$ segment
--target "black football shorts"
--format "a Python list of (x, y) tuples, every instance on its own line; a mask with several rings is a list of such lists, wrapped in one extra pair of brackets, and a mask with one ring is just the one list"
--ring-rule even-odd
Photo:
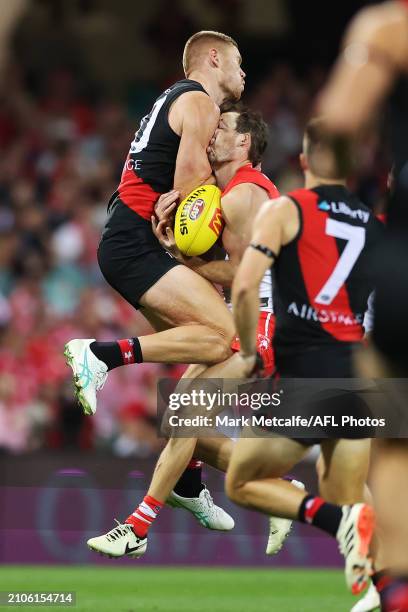
[(137, 309), (140, 308), (139, 300), (153, 285), (171, 269), (180, 264), (163, 249), (152, 231), (151, 223), (140, 216), (117, 198), (110, 207), (110, 214), (104, 229), (98, 249), (98, 262), (102, 273), (108, 283), (128, 302)]

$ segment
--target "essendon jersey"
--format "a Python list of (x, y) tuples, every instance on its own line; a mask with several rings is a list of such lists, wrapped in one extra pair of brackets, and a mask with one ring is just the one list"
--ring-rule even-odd
[(149, 114), (142, 119), (139, 129), (136, 133), (125, 162), (120, 183), (118, 189), (112, 197), (111, 201), (118, 197), (128, 206), (145, 219), (150, 220), (154, 206), (160, 194), (170, 191), (173, 187), (174, 174), (180, 141), (180, 137), (171, 128), (168, 121), (168, 114), (171, 104), (181, 95), (190, 91), (198, 91), (206, 93), (201, 84), (193, 80), (185, 79), (177, 82), (162, 93), (156, 100)]
[(296, 238), (282, 249), (273, 268), (275, 276), (274, 287), (274, 305), (277, 321), (274, 345), (281, 353), (333, 342), (359, 342), (364, 334), (363, 321), (368, 299), (374, 285), (374, 269), (376, 248), (383, 231), (382, 225), (365, 205), (341, 185), (328, 186), (323, 185), (310, 190), (300, 189), (287, 194), (298, 207), (301, 227)]

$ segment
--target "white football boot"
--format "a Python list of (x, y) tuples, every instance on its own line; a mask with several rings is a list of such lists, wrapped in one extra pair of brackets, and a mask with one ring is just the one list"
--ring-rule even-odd
[(349, 588), (354, 595), (361, 593), (365, 589), (368, 584), (371, 571), (371, 562), (369, 558), (369, 547), (374, 530), (375, 522), (374, 512), (371, 507), (363, 503), (359, 503), (351, 505), (346, 505), (342, 507), (343, 515), (336, 536), (339, 543), (339, 548), (345, 559), (345, 572), (346, 582)]
[(115, 519), (118, 525), (107, 533), (101, 536), (90, 538), (87, 542), (88, 547), (92, 550), (108, 557), (115, 558), (126, 556), (133, 558), (137, 558), (141, 556), (146, 552), (147, 546), (147, 537), (143, 538), (139, 538), (133, 531), (132, 525), (126, 523), (122, 524)]
[(94, 339), (75, 339), (70, 341), (65, 345), (64, 352), (66, 359), (66, 363), (72, 368), (76, 397), (86, 415), (92, 415), (96, 412), (97, 402), (96, 393), (104, 386), (108, 373), (108, 367), (104, 362), (97, 358), (90, 348), (89, 348)]
[(381, 606), (380, 596), (373, 583), (371, 583), (364, 597), (361, 598), (352, 608), (350, 612), (371, 612), (378, 609), (379, 610)]
[(204, 488), (196, 498), (189, 498), (183, 497), (172, 491), (166, 502), (167, 505), (177, 508), (182, 508), (192, 513), (201, 525), (212, 530), (228, 531), (233, 529), (235, 524), (234, 519), (220, 507), (215, 504), (207, 488)]
[[(284, 541), (288, 536), (291, 530), (293, 522), (291, 519), (282, 518), (273, 516), (269, 516), (269, 535), (267, 545), (265, 551), (267, 555), (273, 555), (278, 553), (282, 549)], [(305, 486), (302, 482), (295, 480), (291, 480), (291, 483), (299, 489), (304, 490)]]

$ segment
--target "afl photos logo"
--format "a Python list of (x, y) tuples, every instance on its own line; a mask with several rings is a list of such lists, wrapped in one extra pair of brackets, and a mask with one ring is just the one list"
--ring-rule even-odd
[(196, 221), (201, 215), (204, 209), (205, 203), (203, 199), (197, 199), (191, 206), (189, 212), (189, 217), (191, 221)]

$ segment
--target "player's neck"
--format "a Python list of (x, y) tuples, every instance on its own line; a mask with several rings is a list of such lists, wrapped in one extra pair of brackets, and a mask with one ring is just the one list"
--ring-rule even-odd
[(319, 177), (315, 175), (308, 171), (305, 171), (305, 189), (312, 189), (321, 185), (341, 185), (346, 186), (347, 180), (338, 178), (334, 179), (330, 179)]
[(234, 160), (234, 161), (221, 163), (218, 168), (216, 164), (212, 167), (216, 178), (217, 185), (221, 190), (225, 189), (226, 185), (230, 182), (240, 168), (252, 162), (248, 160)]
[(204, 72), (199, 70), (196, 70), (191, 72), (187, 78), (196, 81), (200, 83), (213, 101), (219, 106), (221, 105), (225, 98), (225, 94), (219, 86), (217, 82), (212, 79)]

